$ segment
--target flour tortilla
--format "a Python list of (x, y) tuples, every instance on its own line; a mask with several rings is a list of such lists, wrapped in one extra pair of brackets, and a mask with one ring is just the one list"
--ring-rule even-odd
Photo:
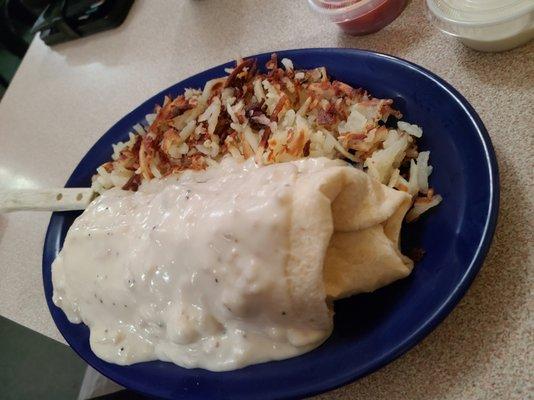
[[(345, 163), (321, 158), (256, 168), (252, 160), (243, 165), (230, 160), (220, 168), (144, 183), (136, 193), (113, 189), (94, 200), (69, 230), (62, 250), (52, 266), (55, 304), (63, 309), (71, 322), (85, 322), (91, 329), (90, 344), (95, 354), (107, 361), (122, 365), (159, 359), (189, 368), (200, 367), (212, 370), (226, 370), (260, 362), (291, 357), (313, 349), (327, 339), (333, 327), (333, 300), (359, 293), (371, 291), (409, 274), (413, 263), (398, 250), (398, 238), (402, 220), (410, 204), (410, 196), (387, 187)], [(191, 193), (197, 198), (189, 203)]]
[(331, 301), (365, 292), (371, 292), (410, 274), (414, 263), (399, 251), (399, 237), (402, 221), (411, 203), (411, 196), (406, 193), (392, 189), (371, 178), (362, 171), (338, 161), (318, 159), (314, 161), (308, 160), (295, 163), (300, 170), (293, 197), (290, 231), (290, 252), (286, 274), (294, 307), (305, 318), (316, 323), (317, 328), (329, 329), (332, 323)]

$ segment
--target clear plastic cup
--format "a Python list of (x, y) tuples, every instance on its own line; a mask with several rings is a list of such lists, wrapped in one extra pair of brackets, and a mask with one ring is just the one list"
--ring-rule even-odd
[(534, 0), (425, 0), (432, 20), (439, 29), (448, 34), (456, 37), (466, 45), (477, 50), (493, 52), (508, 50), (521, 45), (534, 38)]
[(326, 16), (332, 21), (336, 23), (345, 32), (352, 35), (364, 35), (376, 32), (385, 27), (398, 17), (406, 6), (407, 0), (308, 0), (312, 9), (318, 13)]

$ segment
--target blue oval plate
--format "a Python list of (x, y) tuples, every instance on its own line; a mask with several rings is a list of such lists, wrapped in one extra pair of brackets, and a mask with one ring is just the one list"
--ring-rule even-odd
[[(426, 249), (426, 255), (417, 265), (410, 277), (378, 291), (337, 302), (333, 334), (323, 345), (311, 352), (292, 359), (255, 365), (233, 371), (216, 373), (198, 369), (185, 369), (170, 363), (156, 361), (124, 366), (110, 364), (96, 357), (90, 349), (88, 328), (82, 324), (71, 324), (61, 310), (52, 303), (51, 264), (60, 250), (68, 228), (79, 213), (73, 212), (53, 213), (44, 243), (43, 276), (46, 299), (55, 323), (71, 347), (88, 363), (107, 377), (130, 389), (149, 395), (169, 399), (276, 399), (297, 398), (319, 393), (345, 384), (380, 368), (408, 350), (425, 337), (453, 308), (464, 294), (480, 268), (491, 241), (497, 218), (499, 193), (497, 163), (487, 131), (471, 105), (449, 84), (423, 68), (392, 56), (351, 49), (305, 49), (278, 52), (279, 57), (290, 57), (297, 68), (326, 67), (330, 75), (355, 87), (363, 87), (379, 98), (392, 98), (406, 121), (423, 126), (424, 132), (419, 148), (431, 150), (431, 164), (435, 167), (430, 182), (444, 198), (443, 202), (416, 223), (404, 226), (402, 241), (405, 251), (415, 246)], [(67, 187), (87, 187), (97, 166), (110, 159), (112, 151), (111, 144), (126, 138), (133, 125), (144, 121), (145, 115), (152, 112), (156, 104), (161, 104), (165, 94), (179, 95), (188, 87), (202, 88), (206, 80), (225, 75), (224, 69), (234, 64), (227, 63), (196, 75), (172, 86), (149, 99), (119, 121), (97, 141), (81, 161), (67, 182)], [(254, 55), (263, 66), (270, 54)]]

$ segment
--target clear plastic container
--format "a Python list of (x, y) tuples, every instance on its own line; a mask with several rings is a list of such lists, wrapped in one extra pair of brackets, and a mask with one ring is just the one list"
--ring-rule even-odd
[(326, 16), (332, 21), (336, 23), (345, 32), (352, 35), (363, 35), (373, 33), (383, 28), (397, 18), (406, 6), (407, 0), (308, 0), (311, 7), (318, 13)]
[(427, 6), (430, 12), (430, 16), (437, 27), (444, 32), (456, 37), (466, 45), (477, 50), (495, 52), (508, 50), (521, 45), (534, 38), (534, 0), (426, 0)]

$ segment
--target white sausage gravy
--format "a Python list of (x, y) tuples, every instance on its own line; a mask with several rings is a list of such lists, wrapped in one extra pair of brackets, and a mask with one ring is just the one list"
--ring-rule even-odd
[[(293, 189), (299, 170), (294, 162), (259, 168), (250, 161), (240, 165), (232, 160), (224, 160), (220, 167), (200, 172), (185, 172), (178, 178), (171, 178), (144, 183), (136, 193), (113, 188), (97, 198), (73, 224), (69, 230), (62, 249), (52, 268), (55, 304), (62, 308), (72, 323), (85, 323), (90, 329), (90, 346), (97, 356), (109, 362), (125, 364), (158, 359), (169, 361), (188, 368), (199, 367), (216, 371), (236, 369), (250, 364), (295, 356), (316, 347), (327, 338), (331, 330), (331, 312), (324, 305), (326, 324), (305, 318), (292, 303), (286, 271)], [(306, 161), (312, 170), (321, 166), (321, 161), (312, 160)]]

